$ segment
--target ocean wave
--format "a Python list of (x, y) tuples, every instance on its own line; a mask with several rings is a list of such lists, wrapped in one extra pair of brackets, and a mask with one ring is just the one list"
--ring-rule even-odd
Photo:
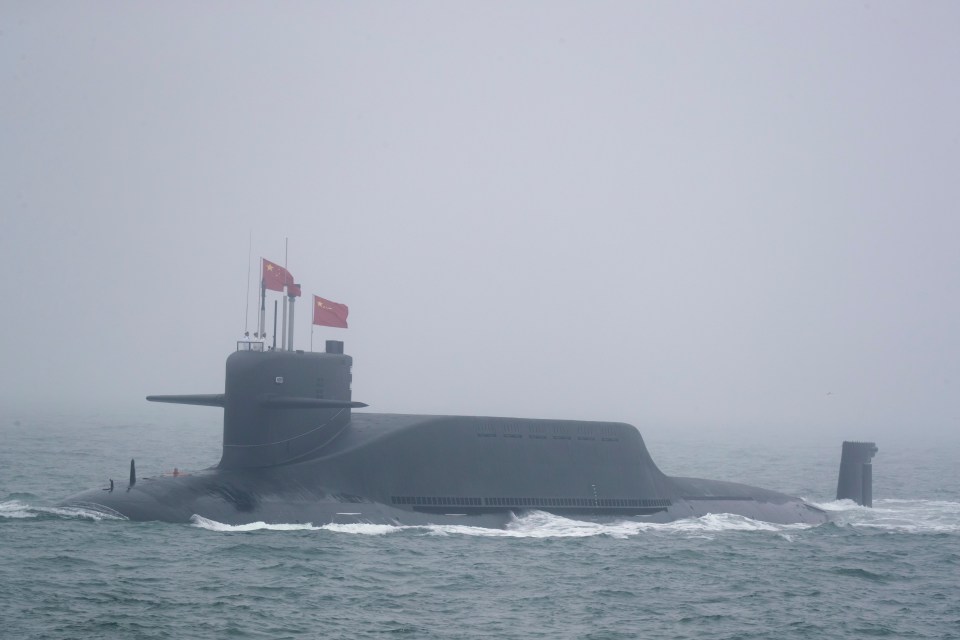
[(19, 500), (0, 501), (0, 518), (21, 519), (30, 518), (51, 517), (67, 519), (85, 519), (97, 521), (104, 520), (126, 520), (123, 516), (111, 514), (92, 508), (79, 506), (63, 507), (47, 507), (30, 505)]
[(807, 524), (772, 524), (733, 514), (711, 514), (698, 518), (681, 520), (669, 523), (657, 523), (621, 521), (599, 523), (571, 519), (541, 511), (531, 511), (517, 517), (503, 529), (498, 529), (458, 524), (394, 525), (362, 523), (344, 524), (335, 523), (318, 526), (310, 524), (271, 524), (260, 522), (238, 525), (225, 524), (196, 515), (191, 519), (194, 526), (215, 532), (286, 531), (310, 530), (363, 535), (384, 535), (402, 532), (419, 532), (426, 535), (526, 538), (580, 538), (604, 536), (622, 539), (648, 532), (659, 532), (685, 534), (697, 536), (735, 531), (751, 531), (783, 533), (813, 527)]
[(840, 500), (814, 505), (831, 513), (831, 521), (837, 524), (851, 526), (855, 528), (874, 529), (908, 533), (949, 533), (960, 532), (960, 502), (940, 500), (906, 499), (879, 499), (874, 501), (874, 507), (864, 507), (850, 500)]
[(382, 535), (406, 529), (415, 529), (419, 527), (407, 527), (388, 525), (364, 523), (341, 524), (333, 523), (315, 527), (312, 523), (273, 524), (260, 521), (252, 523), (233, 525), (223, 523), (194, 514), (191, 518), (192, 525), (206, 530), (218, 532), (284, 531), (319, 531), (323, 530), (341, 533), (371, 535)]
[(7, 518), (27, 518), (36, 517), (37, 514), (27, 505), (17, 500), (0, 502), (0, 517)]
[(406, 527), (390, 525), (363, 523), (345, 524), (331, 523), (318, 528), (325, 530), (341, 533), (368, 535), (383, 535), (409, 528), (414, 529), (417, 527)]
[(226, 524), (194, 514), (191, 518), (191, 522), (194, 526), (211, 531), (222, 532), (245, 532), (265, 530), (276, 531), (289, 531), (312, 530), (319, 529), (311, 524), (292, 523), (288, 524), (281, 523), (277, 524), (269, 524), (262, 521), (251, 523), (236, 525)]
[(428, 528), (435, 533), (471, 535), (494, 537), (568, 538), (604, 536), (623, 539), (645, 533), (656, 532), (693, 535), (698, 536), (733, 531), (748, 531), (779, 532), (809, 528), (814, 525), (802, 524), (779, 525), (755, 520), (743, 516), (730, 514), (710, 514), (697, 518), (684, 519), (666, 523), (641, 522), (625, 520), (601, 523), (571, 519), (541, 511), (532, 511), (518, 517), (503, 530), (456, 525), (432, 525)]
[[(293, 531), (327, 531), (332, 533), (381, 536), (402, 532), (421, 533), (425, 535), (530, 538), (582, 538), (603, 536), (622, 539), (646, 533), (676, 534), (694, 536), (708, 536), (728, 532), (773, 532), (790, 541), (790, 533), (816, 527), (808, 524), (774, 524), (731, 514), (713, 514), (666, 523), (639, 522), (628, 520), (600, 522), (572, 519), (540, 511), (530, 511), (516, 517), (502, 530), (462, 524), (395, 525), (364, 523), (333, 523), (317, 526), (310, 523), (274, 523), (258, 522), (236, 525), (221, 523), (195, 514), (191, 520), (194, 527), (216, 532)], [(848, 499), (811, 504), (829, 513), (831, 523), (856, 529), (920, 534), (960, 532), (960, 502), (941, 500), (878, 499), (872, 508), (858, 505)], [(0, 500), (0, 519), (19, 519), (48, 518), (100, 520), (125, 520), (123, 516), (97, 509), (95, 505), (76, 505), (57, 507), (39, 506), (17, 499)]]
[(867, 507), (862, 507), (852, 500), (845, 499), (820, 503), (812, 501), (806, 501), (811, 505), (828, 512), (843, 512), (861, 508), (865, 509)]
[[(402, 532), (421, 533), (425, 535), (526, 538), (583, 538), (604, 536), (617, 539), (623, 539), (643, 534), (665, 534), (707, 537), (730, 532), (760, 532), (773, 533), (788, 541), (795, 540), (791, 534), (820, 526), (808, 524), (775, 524), (733, 514), (712, 514), (665, 523), (642, 522), (627, 520), (600, 522), (573, 519), (540, 511), (530, 511), (516, 517), (503, 529), (488, 528), (463, 524), (394, 525), (364, 523), (315, 525), (309, 524), (268, 524), (261, 522), (242, 525), (226, 525), (194, 515), (194, 525), (214, 531), (312, 530), (361, 535), (386, 535)], [(879, 499), (872, 508), (857, 505), (849, 499), (811, 504), (828, 512), (834, 524), (862, 529), (909, 533), (947, 533), (960, 532), (960, 503), (940, 500)]]

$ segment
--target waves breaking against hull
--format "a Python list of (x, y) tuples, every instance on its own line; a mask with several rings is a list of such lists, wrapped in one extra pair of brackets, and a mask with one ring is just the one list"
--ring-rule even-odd
[[(336, 533), (366, 535), (383, 535), (407, 532), (437, 535), (461, 535), (485, 537), (560, 538), (603, 536), (622, 538), (648, 533), (703, 535), (730, 532), (765, 532), (786, 533), (814, 529), (820, 525), (768, 523), (732, 514), (715, 514), (663, 523), (624, 521), (594, 522), (534, 511), (515, 517), (503, 530), (466, 525), (418, 525), (400, 526), (364, 523), (314, 525), (310, 523), (274, 523), (256, 522), (237, 525), (222, 523), (195, 514), (191, 520), (192, 526), (214, 532), (301, 531), (324, 531)], [(811, 504), (831, 514), (831, 524), (856, 530), (912, 534), (960, 534), (960, 502), (937, 500), (884, 499), (876, 501), (873, 509), (857, 505), (849, 499)], [(43, 519), (104, 521), (127, 520), (122, 515), (108, 512), (95, 505), (88, 507), (53, 507), (30, 504), (22, 499), (0, 500), (0, 520)]]
[(37, 518), (83, 519), (96, 521), (105, 520), (128, 520), (125, 516), (106, 507), (91, 504), (86, 506), (78, 504), (53, 507), (31, 505), (18, 500), (0, 501), (0, 518), (18, 519)]
[[(407, 533), (446, 536), (455, 535), (486, 537), (535, 538), (580, 538), (602, 536), (619, 539), (646, 534), (688, 535), (701, 537), (734, 532), (760, 532), (786, 535), (823, 526), (802, 523), (778, 524), (760, 521), (734, 514), (715, 514), (663, 523), (639, 522), (624, 520), (601, 523), (567, 518), (543, 512), (533, 511), (517, 516), (503, 530), (464, 525), (422, 525), (400, 526), (358, 523), (350, 524), (269, 524), (262, 522), (239, 525), (224, 524), (198, 516), (192, 517), (193, 526), (213, 532), (294, 531), (323, 531), (344, 534), (367, 535), (381, 535)], [(960, 533), (960, 503), (947, 501), (909, 500), (878, 500), (875, 509), (860, 506), (849, 500), (834, 501), (815, 505), (833, 514), (832, 524), (866, 531), (877, 530), (907, 534)]]

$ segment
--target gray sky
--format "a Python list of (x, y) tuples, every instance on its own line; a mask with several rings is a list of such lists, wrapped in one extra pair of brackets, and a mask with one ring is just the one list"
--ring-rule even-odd
[[(350, 305), (350, 330), (316, 329), (314, 343), (341, 338), (354, 358), (354, 396), (381, 411), (622, 420), (650, 430), (797, 432), (878, 438), (894, 431), (925, 434), (960, 432), (960, 216), (960, 3), (538, 2), (0, 3), (0, 251), (8, 267), (1, 284), (0, 403), (4, 413), (32, 410), (52, 393), (63, 407), (136, 405), (146, 393), (214, 392), (222, 388), (223, 360), (244, 328), (248, 235), (253, 230), (253, 254), (282, 263), (285, 237), (290, 239), (289, 267), (305, 290)], [(309, 348), (309, 303), (298, 309), (297, 347)]]

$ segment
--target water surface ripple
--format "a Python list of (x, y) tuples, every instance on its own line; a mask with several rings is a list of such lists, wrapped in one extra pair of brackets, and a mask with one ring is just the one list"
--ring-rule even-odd
[[(377, 525), (226, 525), (197, 517), (192, 524), (139, 523), (50, 506), (60, 497), (102, 479), (101, 465), (109, 463), (123, 470), (123, 458), (110, 452), (84, 458), (48, 450), (35, 432), (24, 427), (3, 432), (8, 444), (0, 454), (0, 602), (4, 602), (0, 636), (7, 638), (379, 638), (397, 635), (414, 638), (849, 638), (853, 637), (960, 638), (960, 492), (949, 468), (936, 480), (910, 476), (902, 454), (877, 461), (877, 501), (873, 510), (830, 500), (830, 481), (817, 494), (807, 488), (809, 459), (775, 464), (778, 476), (742, 478), (742, 457), (708, 475), (749, 481), (804, 495), (832, 512), (832, 522), (821, 526), (775, 525), (724, 514), (660, 525), (624, 521), (600, 525), (534, 512), (517, 519), (504, 531), (461, 526), (397, 527)], [(218, 434), (187, 435), (186, 429), (164, 446), (151, 443), (153, 456), (172, 468), (185, 440), (207, 454)], [(93, 422), (78, 430), (53, 421), (40, 426), (59, 435), (61, 447), (110, 427)], [(718, 458), (716, 443), (704, 443), (704, 457)], [(139, 430), (132, 426), (126, 444), (134, 449)], [(756, 456), (776, 455), (772, 449), (752, 451)], [(836, 454), (822, 463), (829, 469), (836, 461)], [(893, 496), (883, 482), (900, 490)]]

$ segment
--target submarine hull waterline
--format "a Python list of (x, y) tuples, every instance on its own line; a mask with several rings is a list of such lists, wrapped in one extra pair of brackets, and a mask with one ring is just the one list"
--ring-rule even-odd
[(575, 519), (665, 522), (722, 512), (767, 522), (820, 524), (829, 520), (826, 512), (795, 497), (738, 483), (666, 476), (653, 462), (637, 428), (625, 423), (462, 416), (431, 416), (353, 412), (364, 405), (351, 399), (352, 360), (337, 342), (325, 353), (237, 351), (227, 359), (225, 393), (190, 396), (151, 396), (151, 400), (224, 407), (223, 455), (217, 467), (185, 474), (140, 479), (128, 487), (84, 491), (61, 503), (140, 521), (190, 522), (196, 516), (231, 525), (254, 523), (365, 523), (399, 525), (444, 524), (503, 527), (524, 511), (543, 511)]

